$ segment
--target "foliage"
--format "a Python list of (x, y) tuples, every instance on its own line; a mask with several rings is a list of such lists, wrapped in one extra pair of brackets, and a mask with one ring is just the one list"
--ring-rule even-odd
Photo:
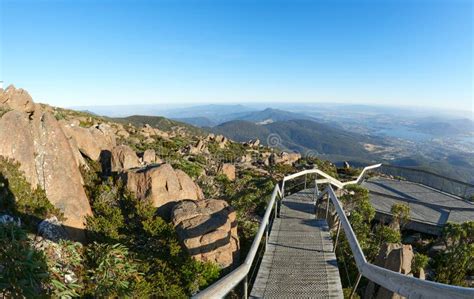
[(94, 243), (87, 248), (87, 257), (89, 269), (87, 275), (89, 291), (94, 297), (119, 297), (130, 296), (141, 290), (135, 288), (140, 285), (140, 281), (144, 280), (143, 275), (138, 270), (139, 266), (137, 262), (131, 258), (128, 249), (124, 246), (120, 244), (114, 244), (114, 245)]
[(13, 109), (5, 108), (0, 108), (0, 118), (8, 112), (12, 110)]
[[(120, 296), (132, 293), (136, 296), (143, 297), (151, 296), (184, 298), (209, 284), (219, 276), (219, 270), (216, 265), (209, 263), (204, 263), (193, 260), (180, 246), (174, 227), (156, 215), (156, 210), (148, 200), (138, 200), (124, 188), (123, 184), (119, 181), (107, 180), (91, 189), (91, 199), (94, 216), (87, 218), (87, 227), (90, 232), (90, 237), (97, 242), (109, 244), (92, 245), (109, 250), (110, 254), (106, 256), (88, 255), (89, 264), (92, 270), (96, 271), (93, 279), (89, 279), (89, 292), (95, 296)], [(122, 258), (116, 261), (128, 271), (130, 275), (111, 280), (102, 270), (96, 267), (101, 263), (93, 260), (117, 258), (117, 254)], [(98, 294), (99, 290), (90, 291), (91, 284), (95, 285), (97, 280), (101, 280), (105, 294)], [(120, 283), (122, 279), (131, 283), (127, 285)], [(132, 274), (134, 280), (125, 279)], [(115, 249), (109, 246), (117, 246)]]
[(203, 166), (198, 163), (194, 162), (191, 162), (184, 159), (178, 159), (180, 160), (173, 163), (172, 164), (173, 168), (182, 170), (183, 171), (192, 178), (196, 179), (203, 174), (204, 171)]
[(346, 299), (360, 299), (360, 297), (356, 292), (351, 298), (352, 288), (350, 287), (346, 287), (348, 288), (343, 288), (343, 297)]
[(434, 258), (434, 268), (436, 273), (435, 280), (439, 282), (455, 285), (465, 286), (465, 279), (467, 275), (473, 275), (474, 271), (474, 221), (470, 221), (462, 224), (449, 223), (444, 227), (443, 232), (442, 239), (446, 247), (446, 249)]
[(421, 269), (425, 269), (427, 266), (429, 261), (429, 257), (423, 254), (419, 253), (415, 253), (414, 257), (412, 262), (411, 271), (413, 274), (418, 275)]
[(402, 227), (407, 223), (409, 222), (410, 214), (410, 208), (408, 204), (404, 203), (397, 203), (392, 205), (391, 209), (392, 217), (392, 222), (396, 225), (394, 226)]
[[(366, 257), (369, 262), (374, 261), (379, 252), (380, 248), (383, 243), (401, 243), (401, 234), (399, 230), (386, 226), (382, 224), (376, 225), (374, 231), (371, 224), (375, 217), (375, 209), (370, 203), (368, 190), (358, 185), (349, 185), (345, 187), (346, 193), (340, 199), (344, 206), (345, 211), (350, 213), (348, 218), (361, 247)], [(345, 275), (341, 275), (344, 286), (348, 286), (355, 281), (358, 272), (349, 243), (342, 232), (338, 247), (337, 258), (341, 273), (348, 271)]]
[(120, 206), (120, 201), (123, 200), (120, 187), (114, 184), (110, 178), (109, 180), (101, 184), (93, 191), (91, 199), (91, 206), (94, 212), (94, 216), (87, 216), (87, 225), (89, 237), (93, 240), (102, 240), (107, 239), (118, 240), (121, 235), (120, 230), (125, 226), (124, 219)]
[(372, 255), (370, 256), (371, 260), (373, 260), (378, 252), (379, 248), (385, 243), (401, 243), (401, 234), (399, 230), (391, 228), (391, 227), (381, 224), (380, 224), (376, 226), (374, 235), (375, 235), (374, 245), (375, 249), (376, 250), (372, 250)]
[(126, 124), (130, 123), (137, 127), (143, 127), (146, 123), (153, 127), (157, 128), (163, 131), (169, 131), (176, 127), (180, 127), (185, 128), (187, 132), (193, 135), (198, 136), (205, 135), (206, 132), (202, 129), (177, 121), (168, 119), (160, 116), (152, 116), (137, 115), (121, 118), (116, 118), (110, 119), (120, 123)]
[(41, 288), (42, 284), (48, 281), (48, 270), (45, 257), (43, 253), (32, 248), (30, 242), (27, 237), (26, 232), (14, 224), (9, 223), (5, 224), (0, 224), (0, 267), (3, 271), (0, 271), (0, 289), (4, 296), (16, 298), (25, 297), (37, 297), (43, 293)]
[(33, 190), (31, 185), (26, 179), (23, 172), (19, 168), (19, 164), (0, 155), (0, 210), (3, 210), (10, 214), (21, 216), (21, 218), (30, 228), (34, 229), (39, 221), (54, 215), (63, 220), (62, 213), (50, 203), (44, 190), (39, 186)]
[(237, 213), (238, 229), (242, 253), (246, 252), (250, 246), (257, 231), (259, 224), (257, 216), (262, 217), (264, 213), (274, 187), (276, 183), (273, 179), (266, 176), (262, 176), (251, 170), (243, 170), (240, 174), (237, 180), (231, 182), (225, 175), (219, 175), (215, 177), (215, 183), (218, 187), (222, 198), (227, 200)]
[[(82, 277), (84, 265), (82, 245), (79, 243), (66, 240), (62, 240), (57, 244), (52, 243), (47, 251), (47, 262), (49, 271), (50, 279), (48, 286), (49, 292), (53, 297), (60, 298), (69, 298), (78, 297), (82, 291), (83, 285)], [(70, 281), (65, 281), (66, 276), (71, 277)]]

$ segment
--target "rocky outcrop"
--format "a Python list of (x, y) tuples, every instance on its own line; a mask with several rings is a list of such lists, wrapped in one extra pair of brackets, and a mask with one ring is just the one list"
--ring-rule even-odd
[(110, 168), (112, 172), (119, 172), (133, 168), (140, 167), (141, 165), (140, 161), (136, 153), (129, 147), (125, 145), (121, 145), (113, 148), (111, 152), (111, 156), (110, 163), (111, 167)]
[(140, 134), (146, 138), (152, 137), (154, 136), (158, 136), (162, 138), (166, 139), (169, 137), (170, 137), (168, 133), (160, 130), (158, 128), (154, 128), (148, 124), (146, 124), (141, 128), (140, 133)]
[(207, 145), (204, 140), (200, 139), (199, 139), (194, 146), (190, 145), (186, 150), (188, 154), (196, 155), (197, 154), (209, 154), (209, 149), (208, 151)]
[(51, 113), (42, 109), (40, 105), (34, 105), (35, 109), (31, 111), (31, 104), (27, 99), (31, 99), (24, 90), (9, 87), (5, 92), (0, 92), (0, 99), (8, 98), (8, 106), (20, 109), (9, 111), (0, 118), (0, 140), (9, 140), (0, 144), (0, 155), (13, 159), (20, 163), (20, 168), (24, 173), (27, 180), (34, 186), (39, 186), (44, 189), (50, 202), (61, 210), (66, 218), (64, 224), (72, 238), (83, 238), (84, 217), (91, 214), (90, 206), (82, 185), (82, 179), (74, 152), (61, 126)]
[(44, 238), (52, 241), (57, 243), (58, 242), (63, 239), (67, 239), (68, 238), (67, 233), (62, 225), (62, 223), (58, 220), (56, 216), (53, 216), (53, 217), (46, 219), (42, 221), (38, 224), (38, 235), (39, 235)]
[(184, 199), (197, 200), (203, 199), (203, 194), (201, 189), (192, 180), (187, 174), (180, 170), (175, 170), (168, 164), (156, 165), (148, 167), (128, 170), (123, 173), (123, 177), (126, 182), (128, 189), (140, 199), (147, 199), (151, 200), (154, 206), (158, 208), (159, 213), (166, 218), (169, 217), (169, 213), (176, 202)]
[(229, 163), (224, 163), (219, 166), (218, 174), (219, 173), (225, 175), (228, 179), (232, 181), (235, 180), (236, 176), (236, 170), (234, 165)]
[(257, 137), (257, 139), (249, 140), (249, 141), (244, 143), (244, 146), (251, 147), (259, 147), (260, 145), (260, 141)]
[(61, 121), (62, 124), (67, 137), (69, 138), (72, 145), (77, 147), (80, 152), (84, 155), (95, 161), (99, 160), (103, 151), (110, 151), (116, 144), (115, 136), (108, 125), (102, 124), (88, 128), (80, 127), (77, 121)]
[(12, 85), (4, 90), (0, 89), (0, 109), (5, 110), (13, 110), (29, 114), (33, 113), (35, 109), (35, 105), (31, 97), (26, 90), (21, 89), (17, 89)]
[(156, 154), (154, 150), (152, 149), (147, 149), (143, 154), (142, 160), (143, 158), (143, 163), (148, 164), (152, 164), (156, 162)]
[(301, 155), (298, 153), (293, 153), (281, 152), (280, 154), (272, 153), (269, 157), (269, 164), (271, 165), (282, 164), (291, 165), (298, 161), (300, 158), (301, 160)]
[(210, 134), (206, 137), (206, 141), (216, 142), (221, 149), (225, 148), (229, 141), (225, 136), (221, 135)]
[(237, 233), (236, 212), (223, 200), (207, 199), (199, 201), (180, 201), (174, 208), (172, 212), (172, 221), (177, 231), (179, 239), (192, 257), (200, 261), (217, 263), (222, 268), (226, 268), (231, 267), (237, 264), (239, 255), (239, 241)]
[[(381, 248), (378, 255), (375, 260), (374, 264), (381, 267), (406, 275), (411, 275), (411, 266), (414, 255), (411, 245), (406, 245), (394, 243), (384, 243)], [(392, 299), (400, 299), (404, 297), (382, 287), (378, 287), (373, 282), (369, 282), (365, 294), (366, 299), (372, 298), (381, 299), (391, 298)]]

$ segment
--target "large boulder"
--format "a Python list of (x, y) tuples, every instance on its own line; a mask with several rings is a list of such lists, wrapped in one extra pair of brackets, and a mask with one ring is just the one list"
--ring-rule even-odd
[(222, 163), (219, 167), (218, 173), (225, 175), (228, 179), (232, 181), (235, 180), (236, 176), (236, 170), (234, 165), (229, 163)]
[(147, 199), (151, 200), (154, 206), (158, 208), (159, 213), (167, 219), (172, 208), (178, 201), (186, 199), (195, 200), (199, 200), (203, 198), (203, 194), (200, 188), (187, 174), (180, 170), (175, 170), (168, 164), (161, 165), (154, 165), (147, 167), (135, 169), (131, 169), (123, 173), (123, 177), (126, 182), (128, 189), (140, 199)]
[(88, 128), (80, 127), (77, 122), (71, 121), (71, 122), (61, 121), (64, 131), (72, 144), (76, 146), (82, 154), (95, 161), (99, 160), (103, 151), (110, 151), (115, 145), (115, 137), (105, 124)]
[(144, 151), (142, 159), (143, 159), (143, 163), (148, 164), (152, 164), (156, 162), (156, 155), (155, 150), (151, 149), (148, 149)]
[(12, 84), (4, 90), (0, 88), (0, 109), (7, 110), (13, 110), (30, 114), (34, 112), (35, 108), (35, 105), (31, 97), (27, 91), (22, 89), (16, 89)]
[(281, 164), (292, 165), (296, 162), (302, 157), (299, 153), (292, 153), (282, 152), (278, 154), (274, 153), (272, 153), (269, 157), (269, 164), (272, 165)]
[(111, 152), (111, 172), (119, 172), (133, 168), (140, 167), (141, 165), (140, 161), (136, 153), (129, 147), (125, 145), (121, 145), (113, 148)]
[[(56, 118), (49, 112), (42, 109), (39, 105), (35, 105), (35, 109), (32, 113), (29, 109), (24, 109), (27, 105), (18, 110), (12, 110), (3, 115), (0, 120), (0, 139), (7, 142), (0, 142), (0, 155), (13, 159), (20, 163), (20, 168), (24, 173), (27, 180), (34, 186), (39, 186), (44, 189), (50, 202), (61, 210), (66, 218), (64, 225), (72, 238), (80, 239), (84, 238), (85, 216), (92, 214), (89, 203), (82, 185), (82, 178), (77, 165), (76, 157), (68, 140)], [(19, 95), (15, 95), (15, 90), (9, 87), (7, 97), (12, 98), (20, 97), (26, 93), (22, 90), (17, 90)], [(0, 98), (5, 98), (4, 92), (0, 92)]]
[[(397, 243), (384, 243), (381, 248), (378, 255), (375, 260), (374, 264), (381, 267), (406, 275), (411, 275), (411, 267), (414, 254), (411, 245), (405, 245)], [(400, 299), (404, 297), (382, 287), (377, 287), (373, 282), (369, 282), (365, 294), (365, 298), (369, 298), (384, 299), (388, 298), (393, 299)]]
[(239, 240), (237, 232), (236, 212), (223, 200), (208, 199), (199, 201), (182, 201), (177, 204), (172, 211), (172, 221), (177, 231), (180, 240), (192, 257), (200, 261), (217, 263), (222, 268), (231, 268), (237, 264), (239, 255)]

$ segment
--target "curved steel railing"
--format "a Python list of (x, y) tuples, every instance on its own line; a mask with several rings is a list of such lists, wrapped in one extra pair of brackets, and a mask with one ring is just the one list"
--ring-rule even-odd
[(239, 283), (244, 282), (244, 298), (247, 298), (248, 290), (247, 288), (248, 284), (247, 278), (264, 234), (268, 237), (270, 217), (274, 208), (274, 218), (277, 214), (277, 195), (282, 199), (284, 195), (284, 186), (285, 182), (304, 175), (315, 173), (321, 175), (324, 179), (314, 180), (318, 183), (326, 183), (329, 185), (320, 196), (327, 194), (333, 204), (354, 256), (357, 267), (361, 275), (385, 288), (408, 298), (428, 298), (432, 299), (441, 298), (474, 298), (474, 288), (467, 288), (443, 284), (408, 276), (368, 263), (365, 257), (344, 211), (331, 185), (342, 188), (346, 185), (360, 183), (367, 171), (378, 167), (382, 164), (377, 164), (365, 168), (356, 180), (348, 182), (341, 182), (318, 169), (305, 170), (285, 177), (283, 180), (281, 190), (278, 184), (275, 187), (263, 218), (248, 254), (243, 264), (207, 288), (195, 295), (194, 298), (222, 298), (235, 288)]

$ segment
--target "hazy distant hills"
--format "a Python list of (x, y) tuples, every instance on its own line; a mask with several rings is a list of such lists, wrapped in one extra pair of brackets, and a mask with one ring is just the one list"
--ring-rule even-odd
[(463, 119), (447, 119), (449, 120), (434, 118), (423, 118), (418, 121), (413, 127), (415, 129), (423, 133), (429, 134), (437, 136), (455, 135), (460, 134), (467, 134), (474, 131), (474, 121), (465, 118)]
[(352, 133), (320, 123), (309, 120), (292, 120), (278, 121), (262, 125), (258, 125), (253, 122), (243, 120), (239, 120), (227, 122), (212, 128), (213, 132), (225, 135), (232, 139), (239, 141), (247, 141), (258, 137), (264, 145), (276, 146), (305, 154), (316, 155), (335, 155), (343, 157), (346, 160), (353, 160), (360, 161), (369, 160), (373, 157), (364, 149), (363, 143), (375, 142), (369, 137)]
[(110, 118), (110, 119), (116, 122), (126, 124), (130, 123), (135, 126), (141, 127), (147, 124), (153, 127), (159, 128), (161, 130), (168, 131), (172, 128), (178, 126), (185, 127), (192, 133), (197, 135), (201, 135), (206, 134), (206, 131), (188, 124), (163, 117), (159, 116), (132, 115), (132, 116), (125, 117), (119, 118), (120, 117)]
[(278, 109), (269, 108), (259, 111), (250, 111), (242, 109), (243, 106), (239, 105), (237, 106), (239, 107), (231, 106), (238, 109), (220, 109), (220, 111), (212, 109), (205, 113), (197, 111), (194, 117), (184, 117), (180, 118), (176, 117), (172, 117), (173, 119), (187, 123), (195, 126), (204, 127), (213, 127), (223, 123), (235, 120), (242, 120), (256, 123), (265, 124), (282, 121), (302, 119), (305, 120), (314, 120), (316, 119), (304, 114), (291, 112)]
[[(225, 105), (217, 104), (171, 108), (164, 106), (137, 106), (144, 114), (165, 116), (151, 116), (135, 115), (114, 120), (139, 126), (146, 123), (165, 130), (174, 126), (185, 126), (196, 134), (202, 135), (212, 132), (222, 134), (237, 141), (247, 141), (258, 137), (262, 143), (283, 149), (317, 156), (334, 162), (349, 161), (356, 165), (380, 162), (429, 170), (450, 177), (466, 181), (474, 182), (474, 122), (470, 119), (457, 116), (437, 114), (404, 108), (398, 108), (358, 105), (318, 104), (306, 104), (298, 105), (288, 104), (276, 104), (269, 108), (262, 105)], [(267, 144), (267, 138), (276, 135), (277, 144)], [(100, 114), (95, 108), (88, 111)], [(125, 107), (120, 107), (120, 112), (125, 111)]]

